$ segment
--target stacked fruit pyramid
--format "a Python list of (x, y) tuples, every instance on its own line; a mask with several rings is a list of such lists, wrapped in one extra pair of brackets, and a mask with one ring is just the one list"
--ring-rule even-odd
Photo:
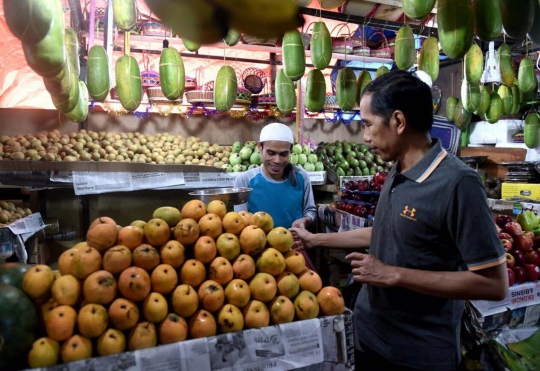
[(160, 207), (148, 222), (136, 220), (130, 226), (120, 227), (109, 217), (98, 218), (90, 226), (85, 241), (64, 252), (59, 259), (59, 273), (54, 273), (48, 266), (38, 265), (30, 269), (23, 278), (23, 290), (41, 309), (40, 318), (46, 336), (35, 341), (28, 355), (30, 367), (51, 366), (61, 361), (65, 363), (92, 357), (137, 350), (190, 339), (313, 318), (344, 313), (344, 301), (339, 290), (331, 286), (323, 287), (321, 278), (317, 273), (306, 268), (303, 256), (292, 249), (294, 236), (287, 229), (273, 226), (273, 219), (268, 213), (228, 212), (223, 201), (212, 201), (208, 205), (198, 200), (186, 202), (181, 211), (173, 207)]

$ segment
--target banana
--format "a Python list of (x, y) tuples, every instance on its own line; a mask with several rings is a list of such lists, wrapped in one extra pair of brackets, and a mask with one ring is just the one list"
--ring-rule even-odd
[[(229, 21), (229, 27), (256, 37), (269, 39), (268, 38), (280, 37), (286, 32), (302, 26), (303, 20), (299, 13), (299, 8), (296, 2), (289, 0), (259, 0), (255, 1), (251, 0), (214, 0), (213, 3), (224, 10), (227, 14)], [(197, 3), (202, 1), (198, 0)]]
[(207, 44), (217, 42), (223, 39), (227, 34), (228, 29), (226, 15), (217, 7), (213, 5), (213, 1), (205, 0), (145, 0), (150, 10), (159, 17), (161, 21), (181, 37), (200, 44)]

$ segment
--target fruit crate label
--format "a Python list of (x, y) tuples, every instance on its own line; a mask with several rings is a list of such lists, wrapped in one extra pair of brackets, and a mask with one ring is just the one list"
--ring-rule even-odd
[(540, 281), (528, 282), (513, 286), (509, 288), (509, 292), (506, 298), (501, 301), (473, 300), (471, 302), (483, 317), (515, 309), (540, 304)]
[(180, 172), (176, 173), (154, 172), (138, 172), (134, 173), (128, 172), (102, 172), (78, 171), (73, 171), (73, 184), (76, 195), (94, 194), (129, 191), (145, 189), (154, 189), (185, 184), (184, 174)]
[(308, 175), (312, 185), (318, 185), (325, 184), (326, 182), (326, 172), (324, 171), (317, 171), (315, 172), (308, 172)]

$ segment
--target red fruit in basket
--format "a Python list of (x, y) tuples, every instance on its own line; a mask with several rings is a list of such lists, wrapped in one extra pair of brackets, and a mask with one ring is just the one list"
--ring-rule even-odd
[(358, 193), (354, 193), (352, 197), (353, 200), (356, 201), (363, 201), (363, 199), (362, 195)]
[(531, 231), (524, 231), (522, 234), (525, 236), (529, 237), (533, 242), (535, 238), (535, 237), (534, 233)]
[(342, 201), (337, 201), (336, 204), (336, 208), (339, 210), (344, 210), (346, 205), (346, 203)]
[(370, 207), (368, 211), (368, 215), (374, 216), (375, 214), (376, 207), (375, 206), (371, 206), (373, 207)]
[(499, 239), (504, 240), (502, 239), (507, 239), (513, 242), (513, 238), (510, 234), (505, 232), (501, 232), (500, 234), (499, 232)]
[(366, 180), (361, 180), (357, 181), (357, 189), (360, 191), (365, 191), (369, 190), (369, 182)]
[(525, 269), (523, 267), (515, 266), (511, 268), (514, 274), (515, 278), (515, 283), (521, 283), (526, 282), (527, 278)]
[(387, 173), (383, 172), (376, 172), (374, 175), (373, 180), (377, 183), (382, 185), (386, 179), (387, 175)]
[(341, 195), (341, 199), (346, 200), (352, 199), (352, 192), (348, 191), (349, 190), (345, 190), (343, 191), (342, 191)]
[(373, 179), (369, 181), (369, 188), (368, 190), (372, 191), (374, 188), (375, 184), (377, 184)]
[(515, 259), (510, 253), (506, 253), (505, 255), (507, 260), (506, 259), (507, 264), (507, 268), (511, 268), (513, 267), (515, 263)]
[(536, 237), (535, 237), (533, 241), (533, 247), (536, 248), (540, 248), (540, 236)]
[(356, 204), (352, 203), (348, 203), (345, 207), (345, 211), (352, 214), (354, 209), (356, 206)]
[(351, 180), (352, 181), (347, 181), (345, 184), (345, 188), (348, 190), (353, 191), (357, 189), (357, 184), (356, 182)]
[(511, 240), (505, 239), (501, 239), (501, 244), (502, 242), (503, 248), (507, 251), (508, 251), (512, 250), (513, 246), (513, 244)]
[(533, 264), (538, 265), (540, 266), (540, 253), (534, 250), (530, 250), (530, 251), (525, 252), (525, 262), (529, 264)]
[(508, 268), (507, 270), (508, 274), (508, 276), (509, 284), (508, 282), (509, 287), (513, 285), (515, 282), (515, 277), (514, 273), (512, 269)]
[(375, 183), (373, 186), (372, 190), (375, 191), (376, 191), (380, 192), (382, 188), (382, 183)]
[(499, 227), (504, 229), (506, 224), (513, 221), (511, 217), (507, 215), (499, 215), (495, 218), (495, 222)]
[(525, 262), (525, 257), (524, 253), (518, 250), (514, 249), (512, 250), (510, 250), (509, 253), (514, 257), (515, 261), (515, 266), (522, 266)]
[(505, 231), (515, 238), (517, 235), (521, 235), (523, 231), (521, 226), (519, 223), (515, 222), (512, 221), (505, 224), (504, 229)]
[(368, 211), (366, 207), (363, 205), (359, 205), (354, 208), (353, 213), (355, 215), (363, 218), (367, 216)]
[(523, 268), (525, 271), (526, 277), (528, 281), (536, 281), (540, 275), (540, 269), (538, 265), (532, 264), (524, 264)]
[(527, 251), (532, 250), (533, 246), (533, 240), (529, 237), (523, 234), (522, 234), (515, 236), (514, 243), (515, 248), (521, 251)]

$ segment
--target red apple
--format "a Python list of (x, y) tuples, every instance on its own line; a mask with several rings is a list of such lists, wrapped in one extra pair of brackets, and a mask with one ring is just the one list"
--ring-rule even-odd
[(534, 238), (533, 243), (534, 248), (540, 248), (540, 236)]
[(536, 281), (540, 275), (540, 269), (538, 265), (532, 264), (524, 264), (524, 268), (527, 280), (530, 281)]
[(499, 233), (499, 237), (502, 241), (502, 239), (507, 239), (513, 242), (514, 241), (512, 236), (508, 233), (504, 232), (500, 232), (502, 233)]
[(495, 222), (500, 228), (504, 229), (506, 224), (510, 222), (512, 222), (512, 218), (510, 216), (506, 215), (499, 215), (495, 218)]
[(524, 231), (522, 234), (529, 237), (530, 239), (534, 241), (535, 236), (533, 232), (531, 231)]
[(382, 172), (376, 172), (374, 175), (373, 180), (377, 183), (378, 183), (382, 185), (386, 179), (387, 175), (386, 173)]
[(363, 201), (363, 196), (359, 193), (353, 193), (352, 198), (355, 201)]
[(367, 208), (363, 205), (359, 205), (354, 208), (353, 213), (355, 215), (363, 218), (367, 216), (367, 212), (368, 212)]
[(345, 183), (345, 188), (348, 190), (353, 191), (357, 189), (357, 183), (354, 181), (350, 180)]
[(361, 180), (357, 181), (357, 189), (360, 191), (365, 191), (369, 190), (369, 182), (366, 180)]
[(512, 269), (508, 268), (507, 270), (508, 274), (508, 281), (509, 281), (508, 285), (511, 286), (515, 283), (515, 277), (514, 273)]
[(527, 278), (525, 269), (523, 267), (515, 266), (511, 268), (514, 273), (516, 283), (521, 283), (526, 282), (526, 280)]
[(345, 207), (345, 211), (352, 214), (354, 209), (356, 206), (356, 204), (352, 203), (348, 203)]
[(349, 190), (345, 190), (343, 191), (342, 191), (341, 195), (341, 199), (345, 200), (352, 199), (352, 192), (348, 191)]
[(533, 240), (529, 237), (523, 234), (518, 234), (520, 235), (515, 236), (514, 244), (516, 249), (520, 250), (521, 251), (527, 251), (532, 250), (533, 246)]
[(512, 236), (515, 238), (517, 235), (521, 235), (523, 231), (522, 232), (522, 228), (520, 224), (516, 222), (510, 222), (505, 224), (504, 229), (507, 232)]
[(515, 261), (514, 267), (515, 266), (522, 266), (525, 262), (525, 257), (524, 253), (518, 250), (514, 249), (512, 250), (510, 250), (509, 253), (510, 254), (514, 257)]
[(506, 253), (505, 255), (507, 260), (506, 259), (507, 264), (507, 268), (511, 268), (513, 267), (515, 263), (515, 259), (510, 253)]
[(369, 181), (369, 189), (370, 191), (374, 190), (374, 186), (379, 183), (376, 183), (373, 179)]
[(534, 250), (530, 250), (530, 251), (525, 252), (525, 262), (529, 264), (531, 264), (540, 265), (540, 253)]
[(512, 250), (513, 246), (513, 244), (511, 240), (505, 239), (501, 239), (501, 242), (503, 246), (506, 251)]
[(342, 201), (337, 201), (336, 204), (337, 209), (340, 210), (344, 210), (346, 205), (346, 203)]

